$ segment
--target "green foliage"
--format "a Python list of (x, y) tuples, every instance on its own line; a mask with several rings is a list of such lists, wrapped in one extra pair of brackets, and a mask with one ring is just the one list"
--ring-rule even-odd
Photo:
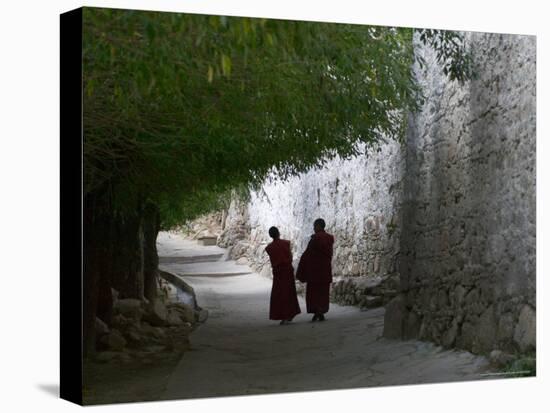
[[(354, 25), (87, 8), (84, 12), (83, 72), (84, 80), (84, 174), (85, 194), (101, 193), (106, 207), (123, 214), (132, 211), (139, 202), (150, 201), (160, 207), (163, 225), (169, 226), (221, 206), (233, 188), (258, 185), (273, 171), (283, 179), (323, 164), (336, 155), (348, 157), (358, 153), (358, 141), (371, 145), (384, 138), (402, 139), (406, 123), (406, 111), (417, 109), (420, 95), (410, 69), (413, 62), (412, 30)], [(460, 80), (460, 71), (450, 73)], [(442, 39), (443, 45), (455, 37)], [(454, 50), (449, 59), (456, 58)]]
[[(423, 43), (431, 46), (435, 51), (437, 55), (437, 62), (442, 65), (444, 74), (448, 76), (450, 80), (456, 80), (462, 83), (473, 77), (473, 66), (471, 58), (471, 54), (467, 52), (464, 40), (457, 32), (428, 29), (422, 29), (419, 33), (419, 38)], [(421, 56), (416, 55), (416, 58), (421, 67), (426, 64)]]

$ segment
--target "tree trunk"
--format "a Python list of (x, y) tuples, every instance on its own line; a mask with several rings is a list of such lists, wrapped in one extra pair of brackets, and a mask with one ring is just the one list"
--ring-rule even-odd
[(115, 226), (115, 232), (112, 257), (113, 261), (113, 286), (119, 293), (121, 298), (132, 298), (143, 299), (143, 235), (141, 221), (142, 220), (141, 213), (138, 211), (134, 216), (117, 219)]
[(111, 217), (108, 224), (108, 228), (106, 228), (101, 241), (104, 246), (104, 253), (100, 258), (100, 270), (99, 287), (97, 309), (97, 317), (109, 325), (111, 325), (113, 309), (112, 280), (113, 276), (113, 265), (115, 254), (113, 251), (114, 241), (113, 218)]
[(155, 205), (149, 203), (145, 206), (143, 220), (144, 246), (144, 295), (149, 301), (153, 301), (157, 295), (158, 261), (158, 254), (156, 245), (156, 241), (160, 227), (160, 221), (159, 212)]
[(151, 203), (137, 209), (134, 215), (121, 217), (103, 211), (111, 211), (104, 205), (97, 205), (100, 195), (88, 195), (85, 200), (84, 217), (84, 245), (83, 258), (84, 262), (83, 303), (83, 344), (85, 357), (95, 352), (95, 318), (98, 317), (109, 325), (111, 324), (113, 307), (112, 288), (118, 290), (120, 298), (132, 298), (154, 300), (157, 295), (158, 259), (156, 240), (160, 227), (159, 210)]
[(98, 262), (98, 249), (96, 244), (93, 239), (92, 222), (85, 211), (84, 218), (84, 240), (83, 263), (83, 290), (82, 294), (83, 300), (83, 352), (85, 358), (95, 351), (95, 322), (100, 276)]
[(107, 262), (106, 258), (109, 254), (109, 249), (104, 240), (108, 237), (111, 221), (107, 215), (101, 212), (97, 206), (96, 197), (93, 195), (88, 195), (84, 200), (83, 223), (83, 289), (82, 293), (83, 301), (83, 352), (85, 357), (95, 352), (95, 319), (98, 313), (98, 307), (101, 284), (104, 271), (104, 267), (103, 263)]

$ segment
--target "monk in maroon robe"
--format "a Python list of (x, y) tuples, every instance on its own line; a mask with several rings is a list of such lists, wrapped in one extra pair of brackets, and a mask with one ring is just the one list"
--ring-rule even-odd
[(325, 223), (323, 219), (317, 219), (314, 223), (314, 232), (300, 260), (296, 275), (298, 280), (307, 283), (306, 288), (306, 300), (307, 312), (314, 314), (312, 321), (325, 321), (324, 314), (328, 312), (329, 306), (329, 301), (330, 285), (332, 282), (332, 260), (334, 237), (324, 231)]
[(270, 302), (270, 309), (269, 318), (272, 320), (281, 320), (280, 325), (289, 324), (295, 316), (301, 312), (297, 297), (294, 274), (294, 270), (292, 264), (292, 255), (290, 245), (290, 241), (281, 239), (278, 229), (272, 226), (269, 230), (269, 234), (273, 240), (265, 249), (269, 256), (273, 273), (273, 281)]

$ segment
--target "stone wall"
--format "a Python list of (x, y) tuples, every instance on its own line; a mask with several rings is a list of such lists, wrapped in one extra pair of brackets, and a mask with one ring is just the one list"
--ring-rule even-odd
[(472, 49), (478, 78), (462, 86), (447, 81), (429, 49), (419, 49), (428, 62), (426, 71), (417, 68), (416, 72), (427, 99), (421, 111), (411, 118), (407, 142), (404, 190), (403, 196), (400, 271), (403, 296), (393, 304), (397, 315), (402, 312), (402, 334), (434, 341), (449, 347), (454, 346), (487, 353), (495, 348), (526, 351), (535, 345), (535, 150), (535, 83), (535, 37), (526, 36), (468, 33), (467, 38)]
[(233, 258), (246, 256), (253, 268), (269, 277), (271, 272), (264, 248), (269, 240), (267, 229), (273, 225), (278, 226), (283, 237), (292, 240), (295, 262), (307, 245), (314, 218), (323, 217), (327, 223), (327, 231), (335, 235), (333, 269), (336, 279), (331, 292), (334, 301), (368, 308), (387, 303), (384, 335), (388, 337), (427, 339), (448, 347), (457, 346), (480, 354), (496, 349), (525, 352), (535, 347), (535, 39), (527, 36), (467, 33), (467, 40), (473, 51), (478, 78), (462, 85), (447, 80), (429, 48), (417, 46), (417, 53), (422, 53), (428, 63), (424, 69), (415, 68), (415, 73), (424, 91), (425, 103), (419, 112), (411, 115), (406, 145), (389, 142), (363, 156), (347, 160), (336, 159), (320, 170), (314, 170), (285, 182), (265, 183), (261, 192), (252, 193), (249, 202), (231, 204), (219, 245), (231, 247)]

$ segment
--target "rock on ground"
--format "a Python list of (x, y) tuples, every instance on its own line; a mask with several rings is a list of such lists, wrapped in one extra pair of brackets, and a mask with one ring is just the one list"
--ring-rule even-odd
[(110, 333), (104, 336), (100, 339), (100, 343), (105, 346), (108, 350), (115, 351), (122, 351), (128, 342), (126, 340), (118, 329), (111, 329)]
[(149, 323), (154, 326), (162, 326), (167, 323), (168, 313), (167, 309), (164, 303), (159, 299), (152, 301), (148, 307), (143, 319)]
[(525, 305), (521, 310), (517, 326), (515, 327), (514, 339), (521, 351), (533, 350), (536, 346), (536, 314), (534, 309), (528, 305)]
[(130, 318), (138, 319), (142, 316), (143, 312), (142, 307), (142, 301), (135, 299), (119, 299), (114, 303), (113, 308), (114, 312)]

